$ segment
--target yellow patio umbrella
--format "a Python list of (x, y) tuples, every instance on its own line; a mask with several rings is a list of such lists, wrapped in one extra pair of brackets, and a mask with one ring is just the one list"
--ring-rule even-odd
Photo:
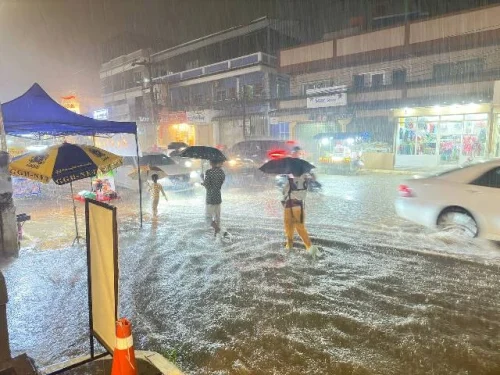
[(65, 143), (50, 147), (43, 151), (24, 154), (14, 158), (9, 165), (9, 173), (14, 176), (26, 178), (42, 182), (43, 183), (49, 183), (51, 179), (58, 185), (70, 184), (73, 206), (76, 234), (75, 242), (81, 238), (79, 235), (72, 182), (82, 179), (89, 178), (96, 176), (98, 172), (106, 173), (122, 165), (123, 159), (119, 156), (94, 146)]
[[(167, 175), (161, 168), (154, 166), (140, 166), (140, 171), (141, 177), (146, 179), (146, 180), (156, 174), (158, 177), (158, 179), (162, 179), (168, 176)], [(137, 169), (135, 169), (130, 173), (128, 175), (129, 177), (135, 180), (139, 179), (139, 174)]]

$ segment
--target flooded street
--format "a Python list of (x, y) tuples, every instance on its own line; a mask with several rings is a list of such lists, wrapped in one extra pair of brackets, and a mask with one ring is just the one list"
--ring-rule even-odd
[[(137, 202), (128, 196), (118, 203), (120, 260), (120, 315), (129, 317), (133, 323), (136, 348), (166, 352), (174, 350), (178, 353), (178, 366), (190, 374), (500, 374), (500, 300), (498, 296), (500, 252), (495, 245), (483, 241), (461, 242), (405, 222), (394, 216), (393, 201), (401, 176), (385, 175), (323, 176), (324, 191), (307, 195), (307, 223), (313, 242), (323, 247), (322, 256), (316, 261), (310, 260), (297, 240), (295, 249), (288, 253), (283, 248), (282, 212), (278, 190), (249, 185), (244, 188), (229, 188), (223, 192), (223, 223), (234, 237), (232, 243), (216, 242), (203, 219), (204, 199), (201, 189), (192, 196), (169, 195), (171, 201), (160, 203), (160, 222), (154, 226), (147, 216), (142, 231), (137, 226)], [(70, 200), (53, 199), (51, 214), (41, 202), (17, 201), (18, 212), (32, 213), (33, 220), (25, 225), (27, 237), (20, 258), (1, 265), (7, 280), (9, 293), (8, 317), (13, 353), (27, 352), (42, 367), (86, 352), (88, 343), (88, 331), (85, 247), (69, 247), (74, 237)], [(83, 229), (83, 207), (81, 203), (78, 210)]]

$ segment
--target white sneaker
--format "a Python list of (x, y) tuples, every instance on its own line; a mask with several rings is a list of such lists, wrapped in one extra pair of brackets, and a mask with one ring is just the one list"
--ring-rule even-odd
[(309, 249), (309, 253), (313, 259), (316, 259), (319, 254), (319, 249), (316, 245), (312, 245)]

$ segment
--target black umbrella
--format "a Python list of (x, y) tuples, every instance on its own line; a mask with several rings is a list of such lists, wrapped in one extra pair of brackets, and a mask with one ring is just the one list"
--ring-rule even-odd
[(304, 160), (299, 158), (286, 157), (286, 158), (271, 160), (264, 164), (259, 168), (263, 172), (269, 174), (292, 174), (295, 176), (300, 176), (311, 171), (315, 166)]
[(182, 157), (196, 159), (211, 160), (209, 161), (223, 162), (227, 160), (223, 153), (219, 150), (217, 148), (205, 146), (191, 146), (184, 149), (180, 155)]

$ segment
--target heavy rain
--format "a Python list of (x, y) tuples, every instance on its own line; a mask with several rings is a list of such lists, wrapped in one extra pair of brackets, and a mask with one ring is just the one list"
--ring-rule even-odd
[[(8, 301), (0, 288), (0, 371), (16, 367), (25, 352), (36, 370), (45, 373), (88, 354), (91, 317), (88, 248), (109, 242), (92, 239), (85, 202), (98, 202), (117, 211), (118, 318), (125, 317), (132, 323), (133, 351), (156, 352), (186, 374), (500, 374), (500, 272), (500, 159), (500, 48), (500, 1), (353, 0), (115, 1), (0, 1), (0, 240), (0, 273), (5, 279)], [(93, 339), (98, 353), (110, 351), (114, 374), (122, 342), (117, 329), (113, 349), (96, 333)]]

